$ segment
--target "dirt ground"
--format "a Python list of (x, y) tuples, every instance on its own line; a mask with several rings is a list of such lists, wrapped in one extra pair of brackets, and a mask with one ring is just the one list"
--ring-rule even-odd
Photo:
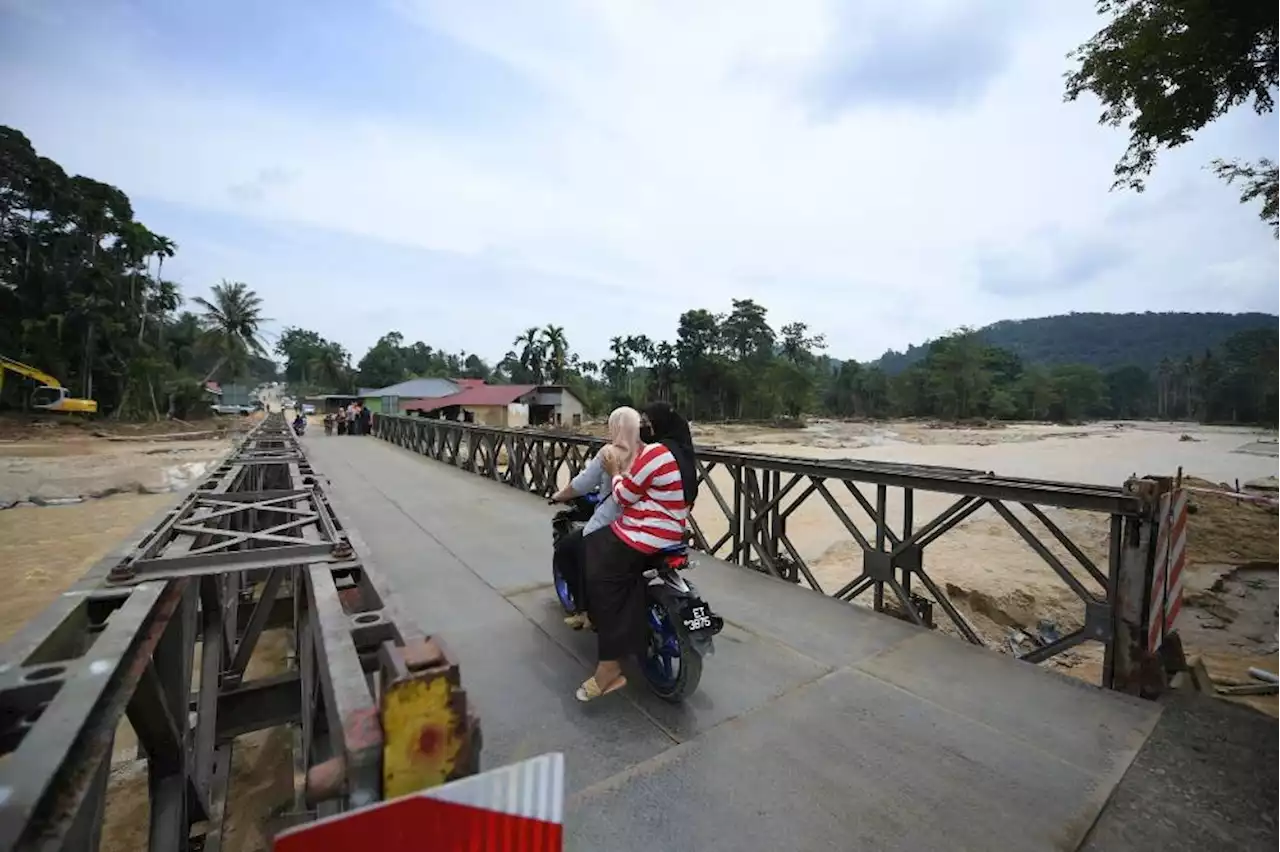
[(242, 419), (221, 419), (192, 424), (169, 422), (144, 424), (84, 423), (69, 421), (37, 421), (0, 418), (0, 510), (27, 505), (62, 505), (124, 493), (162, 494), (184, 490), (204, 475), (215, 461), (225, 454), (232, 439), (249, 425)]

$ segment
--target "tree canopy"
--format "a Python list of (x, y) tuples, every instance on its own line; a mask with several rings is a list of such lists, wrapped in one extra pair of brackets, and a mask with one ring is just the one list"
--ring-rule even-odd
[[(1129, 146), (1115, 167), (1116, 185), (1141, 191), (1161, 149), (1173, 148), (1191, 141), (1200, 129), (1243, 104), (1259, 115), (1273, 112), (1277, 81), (1277, 38), (1280, 10), (1276, 3), (1221, 0), (1096, 0), (1097, 12), (1111, 20), (1099, 32), (1069, 55), (1077, 66), (1066, 78), (1066, 99), (1070, 101), (1089, 91), (1102, 102), (1101, 124), (1117, 127), (1125, 123), (1129, 132)], [(1280, 237), (1280, 220), (1277, 216), (1277, 194), (1280, 187), (1276, 162), (1265, 156), (1256, 160), (1216, 159), (1211, 166), (1227, 183), (1239, 183), (1242, 202), (1260, 202), (1260, 216)]]
[[(76, 394), (97, 399), (101, 413), (133, 417), (157, 417), (172, 411), (180, 415), (201, 398), (201, 379), (266, 379), (276, 372), (257, 339), (260, 302), (245, 284), (228, 284), (216, 286), (209, 300), (195, 300), (203, 313), (180, 312), (182, 300), (177, 284), (163, 277), (164, 261), (174, 256), (176, 244), (137, 221), (128, 196), (117, 188), (82, 176), (68, 175), (57, 163), (38, 154), (26, 136), (10, 127), (0, 127), (0, 353), (51, 373)], [(29, 382), (6, 382), (4, 404), (22, 408), (30, 391)]]
[[(1277, 318), (1263, 315), (1076, 315), (1055, 318), (1074, 330), (1075, 337), (1053, 338), (1050, 320), (1000, 323), (982, 330), (962, 329), (911, 350), (913, 358), (892, 372), (881, 365), (827, 357), (824, 338), (802, 323), (790, 323), (774, 330), (765, 307), (750, 299), (732, 300), (729, 311), (688, 310), (679, 317), (673, 341), (656, 341), (644, 335), (622, 334), (611, 339), (609, 356), (598, 363), (578, 358), (560, 326), (530, 326), (515, 337), (512, 350), (492, 369), (478, 356), (450, 356), (420, 342), (407, 346), (398, 331), (385, 334), (360, 361), (359, 385), (376, 388), (414, 376), (475, 377), (497, 382), (567, 385), (597, 414), (617, 405), (667, 399), (696, 420), (795, 419), (804, 414), (867, 418), (926, 417), (961, 421), (1018, 419), (1076, 421), (1098, 417), (1192, 419), (1216, 422), (1276, 422)], [(1179, 320), (1157, 323), (1123, 350), (1105, 348), (1125, 338), (1124, 323), (1145, 322), (1154, 317)], [(1136, 364), (1123, 358), (1140, 354)]]

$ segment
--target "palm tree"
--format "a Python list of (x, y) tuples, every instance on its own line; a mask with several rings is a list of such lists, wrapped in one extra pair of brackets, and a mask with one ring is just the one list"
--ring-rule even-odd
[(664, 341), (653, 347), (652, 365), (649, 375), (649, 394), (651, 398), (670, 402), (672, 393), (678, 373), (675, 350), (670, 343)]
[(233, 379), (247, 368), (247, 359), (250, 354), (266, 357), (266, 348), (259, 336), (259, 326), (268, 320), (261, 315), (262, 302), (259, 296), (242, 282), (229, 282), (225, 280), (211, 289), (212, 300), (197, 297), (192, 300), (204, 310), (200, 319), (204, 334), (204, 341), (220, 356), (203, 381), (208, 383), (223, 365), (229, 365)]
[[(173, 258), (177, 245), (170, 239), (154, 233), (149, 247), (153, 256), (158, 261), (153, 281), (157, 288), (163, 288), (162, 274), (163, 262), (166, 257)], [(143, 340), (148, 315), (144, 305), (140, 319), (138, 339)]]
[(324, 383), (336, 392), (342, 392), (347, 389), (350, 372), (349, 357), (342, 345), (332, 342), (327, 342), (313, 354), (310, 365), (313, 379)]
[(545, 353), (545, 345), (541, 337), (539, 329), (535, 327), (530, 327), (513, 341), (513, 345), (519, 348), (519, 362), (526, 380), (531, 379), (536, 382), (541, 382), (543, 377), (543, 368)]
[(548, 324), (542, 331), (542, 343), (547, 353), (547, 362), (551, 381), (557, 384), (563, 384), (566, 377), (569, 346), (563, 327)]
[(1157, 372), (1158, 378), (1158, 385), (1157, 416), (1163, 419), (1170, 419), (1171, 401), (1171, 389), (1173, 373), (1173, 365), (1169, 358), (1165, 356), (1159, 364)]

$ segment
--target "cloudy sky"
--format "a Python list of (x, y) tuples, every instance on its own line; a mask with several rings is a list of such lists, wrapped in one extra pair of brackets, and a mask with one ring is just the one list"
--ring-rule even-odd
[(866, 359), (966, 324), (1085, 310), (1277, 310), (1277, 245), (1268, 228), (1203, 168), (1214, 157), (1277, 155), (1276, 118), (1229, 116), (1178, 152), (1164, 155), (1145, 195), (1109, 192), (1112, 165), (1126, 145), (1123, 133), (1096, 125), (1097, 103), (1062, 103), (1065, 54), (1101, 26), (1087, 0), (844, 0), (32, 0), (0, 0), (0, 123), (16, 126), (67, 169), (118, 185), (132, 197), (141, 221), (180, 244), (168, 271), (194, 296), (222, 278), (246, 281), (262, 294), (276, 323), (312, 328), (360, 353), (388, 329), (442, 348), (500, 356), (523, 327), (556, 322), (585, 356), (598, 358), (616, 333), (672, 338), (679, 313), (690, 308), (726, 309), (733, 297), (752, 297), (767, 306), (776, 325), (799, 319), (827, 336), (832, 354)]

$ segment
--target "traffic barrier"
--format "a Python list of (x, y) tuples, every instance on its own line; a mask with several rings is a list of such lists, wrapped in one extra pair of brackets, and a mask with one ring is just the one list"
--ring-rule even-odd
[(331, 817), (281, 833), (274, 841), (274, 852), (365, 852), (372, 849), (402, 850), (429, 849), (435, 852), (459, 852), (482, 849), (494, 852), (560, 852), (563, 848), (564, 757), (561, 753), (553, 753), (478, 774), (434, 788)]
[(1178, 488), (1161, 494), (1158, 511), (1159, 526), (1155, 551), (1155, 561), (1148, 604), (1148, 625), (1147, 648), (1153, 654), (1163, 643), (1165, 638), (1176, 630), (1177, 619), (1183, 606), (1183, 571), (1185, 566), (1188, 507), (1187, 488)]

